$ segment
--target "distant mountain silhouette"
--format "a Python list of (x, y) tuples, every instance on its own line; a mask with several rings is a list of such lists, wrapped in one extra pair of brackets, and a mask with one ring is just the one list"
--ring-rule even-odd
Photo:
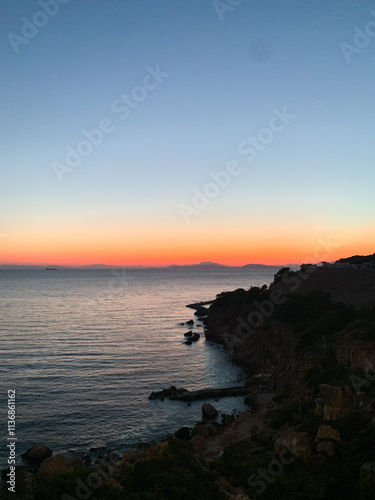
[[(80, 270), (93, 270), (118, 269), (122, 268), (127, 269), (156, 269), (163, 270), (180, 269), (184, 270), (199, 269), (259, 269), (272, 267), (277, 268), (284, 267), (281, 265), (248, 264), (241, 266), (230, 266), (208, 261), (204, 261), (196, 264), (176, 265), (177, 264), (162, 267), (140, 266), (123, 266), (119, 265), (117, 266), (102, 264), (92, 264), (80, 266), (70, 266), (48, 265), (15, 265), (8, 264), (0, 265), (0, 270), (44, 270), (47, 268), (56, 268), (59, 270), (75, 269)], [(299, 267), (299, 265), (291, 264), (287, 265), (291, 267)]]

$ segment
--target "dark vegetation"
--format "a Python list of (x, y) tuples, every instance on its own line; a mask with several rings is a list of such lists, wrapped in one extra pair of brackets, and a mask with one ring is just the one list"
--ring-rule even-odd
[(341, 258), (336, 262), (343, 263), (348, 263), (352, 264), (359, 265), (371, 262), (375, 262), (375, 252), (374, 254), (368, 255), (367, 256), (357, 255), (345, 258)]

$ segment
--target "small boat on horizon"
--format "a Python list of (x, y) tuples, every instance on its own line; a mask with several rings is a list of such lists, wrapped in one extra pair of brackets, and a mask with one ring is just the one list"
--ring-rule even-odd
[(49, 271), (55, 271), (58, 269), (56, 268), (51, 268), (47, 267), (46, 270)]

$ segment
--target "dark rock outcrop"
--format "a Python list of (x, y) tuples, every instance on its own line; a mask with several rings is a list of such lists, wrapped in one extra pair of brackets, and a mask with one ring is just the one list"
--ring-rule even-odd
[(186, 389), (182, 388), (176, 388), (176, 386), (172, 386), (168, 389), (164, 389), (161, 391), (155, 391), (151, 393), (148, 399), (153, 400), (154, 400), (158, 399), (163, 400), (166, 398), (177, 399), (181, 396), (186, 392), (188, 392)]
[(198, 307), (194, 314), (199, 317), (203, 317), (208, 315), (208, 309), (205, 307)]
[(202, 405), (202, 414), (204, 419), (210, 420), (214, 419), (218, 416), (218, 412), (214, 406), (208, 403), (206, 403)]
[(32, 465), (38, 465), (44, 460), (48, 458), (52, 455), (52, 451), (47, 446), (42, 443), (38, 443), (32, 447), (24, 453), (22, 454), (22, 458)]
[(52, 457), (52, 456), (44, 460), (39, 467), (38, 474), (40, 478), (46, 478), (58, 474), (67, 473), (83, 467), (82, 461), (77, 458), (73, 458), (67, 459), (63, 454), (59, 454)]
[(184, 441), (186, 441), (190, 439), (190, 429), (187, 427), (183, 427), (179, 429), (174, 434), (177, 439)]

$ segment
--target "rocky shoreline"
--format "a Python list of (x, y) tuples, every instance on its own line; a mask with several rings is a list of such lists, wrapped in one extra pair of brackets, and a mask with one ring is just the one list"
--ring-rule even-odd
[[(206, 338), (225, 345), (246, 371), (247, 381), (244, 387), (189, 391), (173, 386), (150, 394), (151, 399), (167, 398), (185, 401), (233, 395), (240, 391), (250, 408), (239, 415), (222, 415), (221, 423), (216, 408), (207, 402), (202, 405), (202, 420), (192, 428), (183, 427), (159, 442), (132, 448), (124, 452), (122, 457), (113, 454), (85, 467), (82, 462), (59, 455), (44, 456), (40, 463), (17, 469), (19, 488), (24, 488), (25, 496), (11, 497), (3, 487), (0, 498), (23, 498), (31, 500), (84, 498), (101, 499), (176, 499), (195, 498), (205, 500), (241, 500), (257, 498), (285, 500), (343, 499), (374, 500), (375, 479), (375, 295), (352, 298), (362, 286), (375, 282), (373, 270), (356, 269), (350, 269), (350, 279), (344, 292), (339, 295), (335, 284), (345, 282), (345, 269), (326, 269), (304, 264), (298, 272), (283, 267), (276, 275), (272, 285), (222, 293), (206, 308), (204, 304), (192, 304), (204, 322)], [(333, 300), (332, 295), (342, 300)]]
[[(17, 477), (21, 476), (21, 486), (27, 498), (45, 481), (56, 476), (95, 469), (107, 464), (118, 468), (124, 463), (135, 464), (139, 459), (152, 456), (154, 449), (158, 448), (158, 443), (153, 442), (139, 445), (135, 444), (121, 455), (108, 451), (104, 443), (90, 447), (90, 453), (80, 453), (74, 456), (60, 453), (55, 454), (45, 443), (38, 443), (22, 454), (23, 465), (17, 467)], [(245, 400), (250, 408), (249, 415), (253, 415), (259, 407), (257, 396), (262, 393), (260, 382), (269, 383), (270, 379), (266, 375), (266, 380), (257, 376), (248, 381), (246, 386), (240, 387), (208, 388), (192, 391), (172, 386), (168, 389), (152, 392), (149, 397), (150, 400), (159, 399), (163, 401), (165, 398), (188, 402), (202, 400), (217, 399), (223, 397), (229, 397), (246, 396)], [(172, 435), (179, 440), (190, 443), (193, 448), (199, 446), (200, 436), (221, 436), (231, 427), (238, 417), (233, 414), (221, 414), (221, 422), (217, 422), (218, 412), (210, 403), (203, 403), (202, 408), (202, 419), (192, 428), (184, 427), (169, 435), (159, 443), (165, 443)], [(203, 326), (207, 335), (208, 309), (204, 306), (212, 304), (213, 300), (189, 304), (185, 307), (195, 309), (194, 315), (200, 323), (195, 324), (193, 319), (180, 323), (180, 326), (197, 327)], [(7, 481), (9, 477), (10, 468), (2, 470), (2, 489), (0, 489), (0, 498), (7, 497)], [(189, 344), (200, 339), (200, 335), (190, 330), (183, 335)], [(217, 459), (222, 451), (222, 447), (218, 447), (215, 452)], [(121, 491), (115, 481), (111, 479), (110, 484)]]

